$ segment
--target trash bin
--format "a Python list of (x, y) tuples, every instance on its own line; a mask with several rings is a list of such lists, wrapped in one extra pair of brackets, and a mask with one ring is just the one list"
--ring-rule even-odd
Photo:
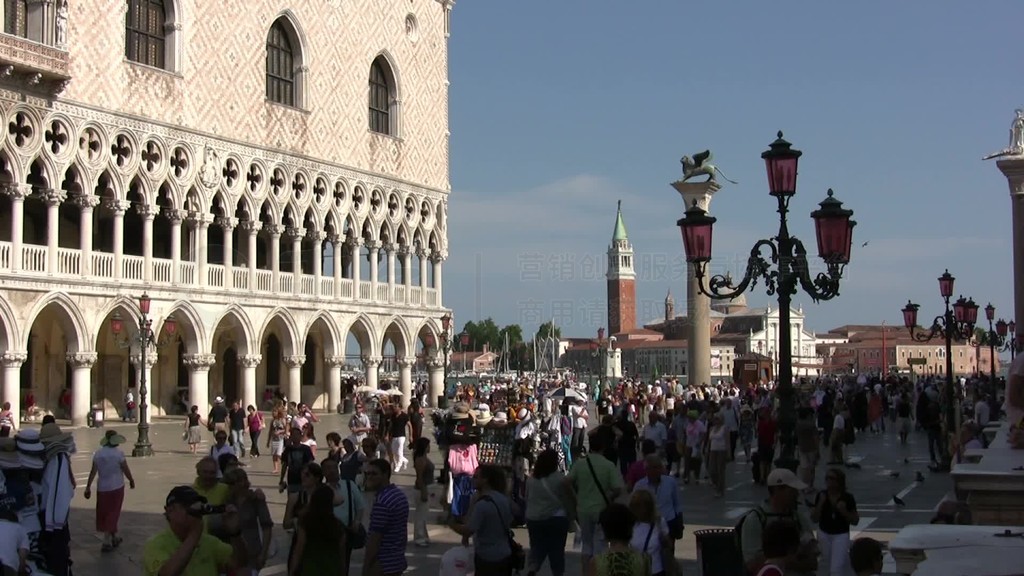
[(343, 402), (341, 407), (343, 414), (348, 414), (353, 412), (354, 408), (354, 404), (352, 398), (346, 397)]
[(439, 395), (437, 398), (437, 409), (442, 410), (448, 410), (448, 398), (444, 395)]
[(708, 529), (694, 532), (696, 543), (697, 561), (701, 576), (745, 576), (746, 572), (743, 564), (741, 551), (737, 549), (735, 534), (733, 529)]
[(89, 426), (93, 428), (104, 428), (104, 416), (103, 409), (99, 407), (93, 407), (89, 414)]

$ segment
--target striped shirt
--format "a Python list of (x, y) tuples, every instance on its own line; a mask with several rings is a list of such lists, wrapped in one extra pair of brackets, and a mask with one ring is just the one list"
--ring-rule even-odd
[(407, 569), (406, 550), (408, 538), (409, 502), (403, 491), (392, 483), (378, 491), (370, 516), (368, 532), (381, 534), (381, 538), (377, 556), (380, 574), (387, 575), (401, 574)]

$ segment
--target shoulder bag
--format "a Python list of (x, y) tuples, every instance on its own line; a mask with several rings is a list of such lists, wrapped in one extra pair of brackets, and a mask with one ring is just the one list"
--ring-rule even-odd
[(366, 528), (354, 518), (354, 508), (352, 496), (352, 480), (345, 480), (347, 490), (349, 523), (348, 530), (349, 546), (352, 550), (365, 548), (367, 537)]
[(591, 473), (593, 479), (602, 497), (606, 504), (606, 506), (610, 504), (610, 501), (605, 492), (601, 484), (596, 475), (596, 473), (589, 456), (586, 456), (585, 460)]
[(508, 543), (511, 551), (511, 555), (509, 559), (510, 568), (517, 573), (525, 568), (526, 560), (526, 554), (522, 545), (515, 540), (513, 531), (507, 526), (509, 526), (496, 503), (493, 499), (485, 495), (482, 499), (490, 502), (495, 509), (503, 526), (507, 528), (507, 533)]

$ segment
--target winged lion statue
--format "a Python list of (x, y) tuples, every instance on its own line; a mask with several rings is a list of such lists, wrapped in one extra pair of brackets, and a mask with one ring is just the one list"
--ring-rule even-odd
[(688, 156), (684, 155), (681, 159), (681, 163), (683, 167), (683, 182), (700, 175), (707, 175), (708, 179), (704, 182), (717, 182), (717, 176), (721, 175), (723, 179), (734, 184), (738, 183), (729, 179), (714, 165), (709, 162), (714, 158), (710, 150), (705, 151), (695, 154), (692, 159)]

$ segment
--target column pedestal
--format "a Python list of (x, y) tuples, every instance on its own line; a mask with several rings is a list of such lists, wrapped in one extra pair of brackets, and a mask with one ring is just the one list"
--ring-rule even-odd
[(216, 357), (211, 354), (191, 354), (184, 357), (184, 362), (190, 371), (189, 394), (191, 405), (197, 406), (200, 414), (204, 416), (209, 413), (209, 371), (216, 361)]
[(22, 365), (27, 361), (28, 357), (27, 353), (21, 352), (5, 352), (0, 357), (0, 363), (3, 367), (3, 376), (2, 401), (10, 403), (15, 426), (20, 427), (21, 414), (20, 375)]
[(296, 355), (283, 357), (284, 362), (288, 369), (289, 378), (287, 388), (287, 399), (291, 402), (301, 403), (301, 369), (306, 359), (306, 356)]
[[(687, 380), (688, 384), (694, 386), (711, 384), (711, 357), (710, 298), (700, 293), (693, 264), (687, 264), (687, 316), (689, 324), (688, 333), (688, 355)], [(708, 210), (712, 196), (722, 187), (714, 182), (673, 182), (672, 187), (682, 196), (684, 203), (684, 210), (692, 206), (695, 201), (703, 210)]]
[(97, 353), (84, 353), (81, 352), (67, 355), (67, 361), (71, 364), (72, 374), (72, 395), (71, 418), (73, 426), (84, 426), (87, 422), (87, 416), (90, 409), (91, 399), (91, 370), (97, 359)]

